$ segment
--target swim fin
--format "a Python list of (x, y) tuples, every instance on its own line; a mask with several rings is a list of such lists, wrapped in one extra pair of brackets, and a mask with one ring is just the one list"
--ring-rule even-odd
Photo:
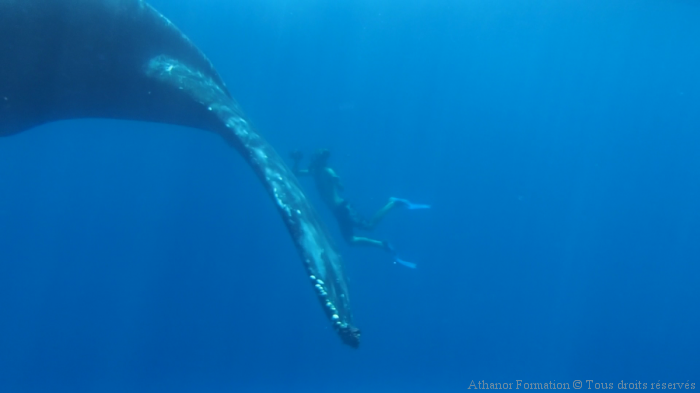
[(384, 248), (391, 254), (395, 265), (397, 263), (412, 269), (416, 269), (417, 265), (414, 263), (408, 262), (403, 260), (399, 258), (395, 249), (392, 244), (386, 241), (383, 241)]
[(395, 256), (394, 258), (394, 262), (395, 264), (398, 263), (404, 266), (412, 269), (416, 269), (417, 267), (418, 266), (414, 263), (405, 261)]
[(432, 205), (422, 204), (415, 204), (411, 202), (406, 199), (392, 197), (391, 196), (390, 201), (394, 201), (399, 203), (406, 207), (407, 209), (411, 210), (426, 209), (430, 209)]

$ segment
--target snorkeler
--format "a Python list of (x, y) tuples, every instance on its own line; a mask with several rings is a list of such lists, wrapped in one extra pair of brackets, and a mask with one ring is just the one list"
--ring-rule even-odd
[(366, 246), (380, 248), (391, 253), (395, 261), (409, 267), (415, 268), (414, 264), (399, 259), (390, 243), (365, 237), (357, 236), (353, 233), (355, 228), (372, 231), (389, 211), (397, 207), (405, 207), (409, 209), (420, 209), (429, 208), (429, 206), (413, 204), (406, 200), (397, 198), (390, 198), (387, 204), (383, 207), (369, 220), (364, 219), (345, 198), (340, 195), (344, 188), (338, 175), (328, 164), (330, 153), (328, 149), (319, 149), (311, 159), (308, 169), (300, 169), (300, 163), (303, 157), (302, 153), (297, 150), (291, 153), (293, 164), (292, 170), (298, 176), (308, 175), (313, 177), (318, 191), (323, 201), (330, 209), (338, 222), (342, 236), (351, 245)]

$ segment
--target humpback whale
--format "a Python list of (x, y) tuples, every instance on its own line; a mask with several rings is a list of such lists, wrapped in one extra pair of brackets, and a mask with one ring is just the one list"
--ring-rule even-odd
[(5, 136), (24, 131), (48, 122), (79, 118), (111, 118), (175, 124), (214, 132), (241, 154), (259, 178), (273, 201), (297, 249), (308, 278), (329, 321), (344, 343), (356, 348), (359, 344), (360, 332), (353, 324), (346, 278), (341, 257), (315, 211), (307, 199), (294, 176), (277, 153), (252, 127), (207, 57), (171, 22), (143, 0), (0, 0), (0, 130), (0, 135)]

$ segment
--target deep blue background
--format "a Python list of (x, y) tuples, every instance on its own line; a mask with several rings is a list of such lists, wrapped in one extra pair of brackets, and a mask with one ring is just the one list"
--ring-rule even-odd
[[(350, 199), (367, 216), (393, 195), (433, 204), (432, 211), (392, 211), (375, 235), (393, 241), (405, 259), (420, 263), (415, 271), (392, 265), (384, 252), (340, 246), (346, 258), (356, 322), (364, 331), (362, 349), (354, 351), (340, 343), (323, 316), (291, 242), (270, 200), (243, 160), (214, 134), (172, 126), (98, 120), (53, 123), (0, 141), (0, 392), (251, 392), (464, 391), (471, 380), (543, 382), (592, 379), (596, 382), (700, 382), (699, 296), (700, 224), (700, 6), (696, 1), (336, 0), (160, 0), (152, 2), (208, 54), (257, 128), (281, 152), (329, 147)], [(318, 203), (312, 182), (303, 180), (311, 198)], [(333, 219), (319, 203), (322, 214), (337, 235)]]

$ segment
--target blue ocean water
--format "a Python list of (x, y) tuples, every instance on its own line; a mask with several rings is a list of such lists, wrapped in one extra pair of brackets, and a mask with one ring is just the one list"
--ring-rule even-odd
[[(241, 158), (214, 134), (173, 126), (91, 119), (53, 123), (0, 140), (0, 392), (462, 392), (477, 382), (535, 383), (583, 381), (583, 390), (595, 390), (595, 384), (652, 383), (700, 383), (699, 292), (700, 267), (700, 3), (685, 0), (556, 1), (356, 0), (152, 0), (152, 4), (172, 20), (209, 56), (254, 125), (282, 153), (327, 147), (352, 203), (368, 217), (393, 195), (433, 205), (429, 211), (393, 211), (372, 235), (392, 242), (404, 258), (420, 265), (416, 271), (397, 266), (381, 251), (340, 246), (346, 261), (355, 319), (364, 334), (359, 351), (342, 345), (323, 315), (284, 227), (262, 186)], [(337, 237), (336, 226), (307, 178), (302, 183)]]

